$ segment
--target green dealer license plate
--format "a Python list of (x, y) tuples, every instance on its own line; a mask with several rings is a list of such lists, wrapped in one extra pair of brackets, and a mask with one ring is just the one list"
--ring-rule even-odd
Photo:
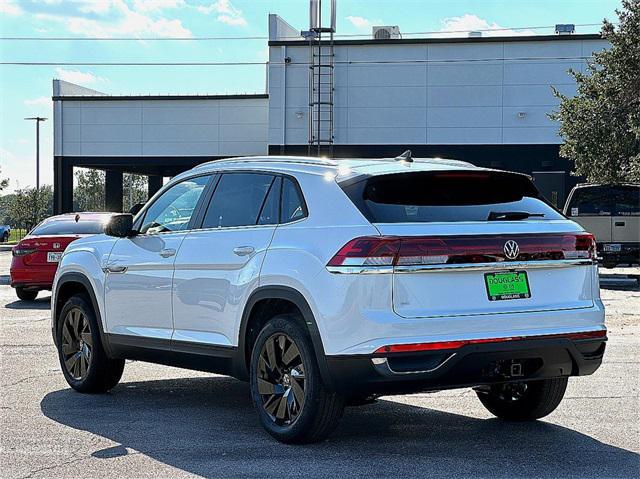
[(514, 272), (485, 273), (484, 277), (489, 300), (493, 301), (528, 298), (531, 296), (526, 272), (522, 271)]

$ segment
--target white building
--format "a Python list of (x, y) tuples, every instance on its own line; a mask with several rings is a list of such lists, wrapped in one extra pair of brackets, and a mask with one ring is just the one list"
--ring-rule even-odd
[(296, 30), (274, 14), (269, 17), (268, 93), (257, 95), (165, 96), (110, 96), (60, 81), (54, 81), (55, 212), (72, 210), (71, 189), (74, 165), (107, 170), (107, 208), (117, 210), (122, 208), (122, 171), (150, 174), (150, 194), (161, 186), (161, 177), (173, 175), (203, 161), (237, 155), (270, 154), (308, 154), (310, 136), (331, 134), (334, 157), (363, 156), (374, 157), (395, 156), (410, 148), (415, 157), (430, 156), (457, 158), (481, 165), (530, 173), (550, 200), (560, 204), (575, 179), (568, 176), (570, 165), (559, 156), (558, 125), (547, 116), (558, 104), (551, 87), (571, 96), (576, 88), (568, 69), (584, 71), (588, 57), (609, 45), (597, 35), (580, 35), (362, 40), (334, 40), (331, 115), (333, 119), (331, 132), (310, 125), (310, 46)]

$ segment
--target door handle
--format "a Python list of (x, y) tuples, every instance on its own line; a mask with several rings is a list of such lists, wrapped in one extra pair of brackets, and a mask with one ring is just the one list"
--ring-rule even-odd
[(124, 273), (128, 270), (126, 266), (110, 265), (109, 265), (102, 269), (108, 273)]
[(617, 221), (619, 222), (615, 222), (615, 226), (618, 227), (620, 227), (625, 226), (625, 222), (623, 221)]
[(244, 256), (252, 254), (255, 250), (254, 247), (250, 246), (241, 246), (233, 249), (234, 254), (235, 254), (239, 256)]
[(160, 256), (164, 258), (167, 258), (175, 255), (176, 254), (176, 250), (172, 248), (168, 248), (160, 251)]

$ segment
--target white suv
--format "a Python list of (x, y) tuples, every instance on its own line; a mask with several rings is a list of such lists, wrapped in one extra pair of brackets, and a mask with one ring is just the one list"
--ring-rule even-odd
[(282, 442), (313, 442), (327, 436), (336, 425), (345, 405), (365, 403), (383, 395), (474, 386), (482, 403), (496, 416), (511, 420), (533, 420), (551, 413), (562, 400), (569, 376), (591, 374), (601, 365), (606, 339), (603, 304), (600, 300), (594, 237), (545, 202), (526, 175), (479, 168), (463, 162), (435, 159), (412, 160), (408, 155), (394, 159), (327, 160), (291, 157), (240, 158), (203, 164), (170, 180), (137, 215), (115, 215), (102, 235), (76, 241), (69, 246), (60, 263), (53, 288), (52, 330), (65, 378), (74, 390), (100, 393), (116, 386), (128, 358), (230, 375), (250, 382), (251, 395), (261, 422), (270, 434)]

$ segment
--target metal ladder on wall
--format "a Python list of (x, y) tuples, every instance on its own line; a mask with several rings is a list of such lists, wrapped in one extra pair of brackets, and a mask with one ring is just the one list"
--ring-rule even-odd
[[(311, 29), (314, 35), (309, 37), (309, 48), (310, 52), (309, 69), (309, 119), (308, 152), (309, 156), (333, 156), (333, 146), (334, 136), (333, 132), (334, 120), (334, 28), (319, 28)], [(327, 34), (323, 38), (323, 33)]]

